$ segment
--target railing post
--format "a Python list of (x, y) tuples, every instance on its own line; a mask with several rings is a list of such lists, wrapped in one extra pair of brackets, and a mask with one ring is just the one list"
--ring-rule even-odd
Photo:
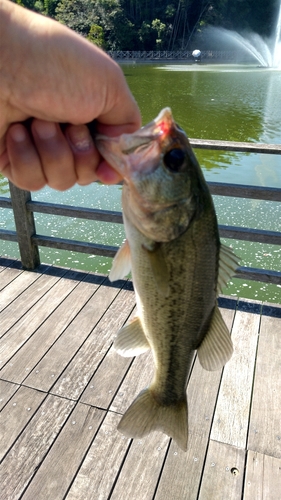
[(38, 248), (32, 241), (31, 237), (36, 233), (35, 223), (33, 213), (27, 210), (26, 203), (31, 200), (31, 194), (29, 191), (21, 190), (9, 182), (10, 191), (17, 234), (19, 249), (23, 268), (31, 270), (34, 269), (40, 265), (40, 258)]

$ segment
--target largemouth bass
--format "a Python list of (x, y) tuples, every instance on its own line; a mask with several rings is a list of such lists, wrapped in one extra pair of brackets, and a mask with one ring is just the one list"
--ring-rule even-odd
[(154, 121), (133, 134), (124, 134), (117, 138), (97, 136), (96, 143), (102, 155), (124, 178), (122, 197), (124, 225), (127, 239), (117, 253), (110, 274), (111, 281), (122, 278), (131, 271), (136, 296), (138, 316), (120, 330), (114, 344), (116, 351), (124, 356), (135, 356), (151, 348), (156, 372), (150, 386), (141, 392), (121, 419), (118, 429), (127, 436), (140, 438), (154, 430), (160, 430), (172, 437), (183, 450), (187, 450), (188, 430), (188, 417), (186, 387), (196, 349), (201, 365), (207, 370), (216, 370), (222, 368), (232, 355), (233, 350), (231, 338), (217, 305), (217, 296), (237, 267), (237, 258), (230, 249), (220, 243), (217, 220), (212, 198), (201, 170), (184, 131), (174, 122), (170, 108), (165, 108)]

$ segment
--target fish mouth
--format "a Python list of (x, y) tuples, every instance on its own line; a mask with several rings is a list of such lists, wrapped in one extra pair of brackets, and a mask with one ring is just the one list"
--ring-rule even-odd
[(154, 120), (139, 130), (132, 134), (123, 134), (117, 137), (110, 137), (102, 135), (96, 135), (95, 142), (97, 148), (106, 161), (127, 181), (135, 174), (153, 172), (157, 167), (162, 153), (163, 145), (172, 128), (176, 127), (170, 108), (164, 108)]

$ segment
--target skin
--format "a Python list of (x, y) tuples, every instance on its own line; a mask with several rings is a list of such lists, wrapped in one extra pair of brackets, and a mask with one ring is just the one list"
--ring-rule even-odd
[(119, 66), (101, 50), (61, 24), (32, 12), (6, 0), (0, 0), (0, 172), (20, 188), (30, 190), (37, 190), (46, 185), (58, 190), (68, 189), (76, 183), (85, 185), (97, 180), (110, 184), (120, 181), (120, 175), (108, 165), (97, 150), (88, 128), (86, 124), (96, 120), (96, 131), (109, 136), (117, 136), (124, 132), (130, 133), (140, 128), (140, 113)]

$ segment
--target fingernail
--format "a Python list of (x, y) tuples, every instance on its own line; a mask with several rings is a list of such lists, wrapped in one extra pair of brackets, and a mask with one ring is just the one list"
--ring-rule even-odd
[(33, 124), (39, 137), (44, 140), (53, 138), (56, 134), (57, 133), (57, 129), (55, 124), (51, 122), (39, 121)]
[(21, 125), (13, 125), (10, 130), (10, 134), (12, 138), (15, 142), (24, 142), (26, 139), (26, 132), (25, 128)]
[(91, 136), (87, 127), (82, 125), (83, 126), (73, 126), (69, 127), (68, 132), (69, 137), (74, 147), (79, 151), (87, 151), (92, 147), (93, 143)]

